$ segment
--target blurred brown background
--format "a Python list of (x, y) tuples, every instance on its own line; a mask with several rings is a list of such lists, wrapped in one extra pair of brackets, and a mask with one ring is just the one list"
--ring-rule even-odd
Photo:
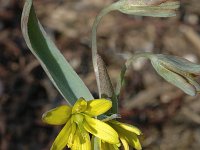
[[(57, 91), (52, 85), (37, 61), (28, 49), (21, 34), (20, 24), (20, 20), (22, 9), (24, 2), (21, 0), (0, 0), (0, 150), (48, 150), (61, 127), (46, 126), (41, 120), (41, 117), (44, 112), (49, 109), (65, 103), (65, 102)], [(143, 133), (142, 142), (144, 150), (200, 150), (200, 96), (191, 97), (186, 95), (181, 91), (175, 87), (167, 83), (160, 77), (156, 73), (148, 61), (142, 60), (138, 60), (128, 72), (126, 77), (126, 81), (120, 97), (120, 111), (123, 121), (140, 127)], [(137, 17), (125, 15), (118, 12), (112, 12), (103, 19), (99, 27), (98, 34), (98, 48), (100, 53), (105, 61), (114, 84), (119, 74), (121, 65), (132, 54), (136, 52), (143, 51), (176, 55), (186, 58), (196, 63), (200, 63), (200, 5), (199, 0), (182, 0), (180, 9), (176, 17), (165, 19), (146, 17)], [(92, 24), (97, 13), (105, 6), (113, 2), (113, 0), (35, 0), (34, 3), (37, 11), (38, 17), (48, 33), (52, 38), (70, 63), (87, 85), (96, 98), (97, 96), (97, 89), (91, 61), (91, 41), (90, 37)]]

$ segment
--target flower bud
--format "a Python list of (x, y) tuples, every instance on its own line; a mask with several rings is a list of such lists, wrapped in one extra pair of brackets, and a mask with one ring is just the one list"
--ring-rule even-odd
[(151, 62), (153, 66), (159, 75), (172, 84), (176, 86), (182, 90), (187, 94), (193, 96), (195, 96), (200, 90), (200, 85), (195, 79), (196, 76), (200, 75), (200, 65), (195, 64), (183, 58), (178, 57), (174, 56), (159, 54), (155, 54), (150, 57)]
[(176, 11), (179, 7), (180, 6), (180, 2), (177, 0), (120, 0), (119, 3), (118, 10), (126, 14), (137, 15), (144, 16), (161, 17), (169, 17), (174, 16), (176, 15)]

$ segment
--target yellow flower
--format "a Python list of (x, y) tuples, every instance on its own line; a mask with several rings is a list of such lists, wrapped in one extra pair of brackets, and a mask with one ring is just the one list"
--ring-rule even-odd
[[(129, 124), (122, 123), (114, 120), (111, 120), (107, 122), (112, 128), (116, 130), (119, 136), (119, 138), (125, 150), (129, 150), (129, 145), (136, 149), (137, 150), (141, 150), (142, 148), (140, 142), (138, 138), (139, 135), (141, 135), (141, 132), (137, 127), (129, 125)], [(106, 142), (102, 140), (100, 140), (100, 149), (103, 150), (119, 150), (119, 147), (122, 145), (116, 144), (111, 144)]]
[(89, 133), (109, 143), (114, 144), (119, 143), (118, 136), (117, 132), (115, 130), (105, 123), (99, 120), (92, 118), (93, 117), (100, 115), (104, 113), (112, 107), (112, 105), (111, 101), (104, 99), (97, 99), (88, 101), (84, 100), (86, 99), (80, 98), (74, 105), (73, 107), (65, 105), (61, 106), (60, 106), (45, 113), (42, 118), (44, 122), (53, 125), (60, 125), (65, 124), (65, 125), (56, 138), (51, 148), (51, 150), (62, 150), (66, 145), (73, 150), (89, 150), (91, 149), (91, 145)]

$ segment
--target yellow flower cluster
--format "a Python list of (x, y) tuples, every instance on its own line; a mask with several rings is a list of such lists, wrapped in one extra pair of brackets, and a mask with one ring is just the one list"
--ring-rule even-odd
[(93, 143), (90, 138), (90, 133), (94, 137), (98, 138), (99, 143), (98, 144), (100, 150), (118, 150), (121, 144), (120, 145), (120, 140), (125, 150), (129, 150), (129, 145), (138, 150), (140, 150), (141, 146), (138, 137), (141, 133), (139, 129), (133, 126), (126, 124), (118, 122), (119, 121), (111, 120), (106, 122), (96, 119), (96, 117), (104, 113), (109, 110), (112, 106), (111, 101), (104, 99), (98, 99), (87, 101), (83, 98), (79, 98), (73, 107), (66, 105), (60, 106), (45, 113), (42, 118), (44, 122), (53, 125), (64, 125), (64, 126), (56, 138), (50, 150), (63, 150), (66, 146), (72, 150), (93, 150)]

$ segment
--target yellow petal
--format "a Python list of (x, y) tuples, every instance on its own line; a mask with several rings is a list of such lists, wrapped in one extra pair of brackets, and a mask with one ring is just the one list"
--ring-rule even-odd
[(136, 149), (137, 150), (141, 150), (142, 148), (139, 140), (136, 134), (132, 132), (130, 132), (126, 130), (122, 130), (121, 132), (120, 130), (120, 134), (118, 131), (120, 138), (124, 138), (128, 143), (130, 145)]
[(102, 141), (101, 142), (101, 149), (99, 150), (119, 150), (118, 146), (116, 144), (112, 144)]
[(141, 150), (142, 148), (139, 140), (137, 136), (138, 135), (132, 135), (130, 140), (130, 138), (127, 140), (131, 146), (132, 146), (137, 150)]
[(80, 113), (86, 110), (87, 106), (87, 101), (83, 98), (81, 98), (77, 100), (72, 109), (72, 114), (79, 113)]
[(108, 143), (101, 141), (101, 143), (100, 150), (110, 150), (109, 147)]
[(102, 99), (94, 99), (96, 100), (91, 100), (87, 102), (87, 108), (85, 112), (83, 112), (91, 116), (97, 116), (102, 114), (109, 110), (112, 106), (112, 102), (110, 100)]
[(83, 138), (82, 137), (80, 141), (81, 141), (82, 150), (91, 150), (91, 145), (90, 138), (89, 134), (85, 134), (87, 135)]
[(74, 140), (74, 136), (77, 128), (75, 123), (72, 123), (71, 128), (71, 132), (69, 134), (67, 144), (68, 147), (71, 148)]
[(119, 143), (118, 136), (117, 132), (111, 127), (107, 124), (103, 122), (96, 119), (94, 119), (85, 115), (85, 122), (83, 124), (84, 128), (89, 132), (99, 138), (107, 142), (112, 144), (116, 144)]
[(117, 145), (118, 144), (109, 144), (109, 150), (119, 150), (119, 149)]
[(72, 121), (77, 123), (79, 125), (80, 123), (81, 125), (84, 119), (84, 115), (82, 114), (74, 114), (74, 116), (73, 114), (71, 118), (72, 120)]
[(117, 130), (119, 128), (123, 128), (123, 129), (134, 133), (138, 135), (141, 135), (141, 131), (136, 127), (128, 124), (123, 123), (113, 120), (112, 120), (108, 122), (114, 125), (110, 125), (114, 127), (113, 128)]
[(69, 118), (71, 114), (71, 107), (70, 107), (66, 105), (62, 105), (64, 106), (60, 106), (44, 113), (42, 117), (43, 122), (53, 125), (60, 125), (66, 123)]
[(80, 132), (83, 137), (86, 136), (84, 135), (88, 133), (87, 132), (84, 128), (83, 126), (83, 122), (85, 117), (83, 114), (74, 114), (72, 117), (73, 123), (74, 121), (77, 125)]
[[(71, 148), (71, 150), (76, 150), (80, 149), (80, 142), (79, 137), (76, 132), (75, 134), (73, 144)], [(77, 132), (79, 130), (75, 131)]]
[(127, 142), (124, 138), (120, 138), (122, 144), (124, 148), (124, 150), (129, 150), (129, 146)]
[[(121, 138), (125, 139), (128, 143), (130, 145), (136, 149), (139, 150), (143, 149), (142, 148), (140, 142), (138, 138), (138, 135), (134, 132), (131, 131), (133, 130), (126, 130), (131, 128), (128, 128), (128, 126), (122, 126), (122, 127), (117, 124), (113, 123), (109, 124), (118, 132), (120, 138)], [(121, 124), (123, 123), (118, 123)], [(121, 128), (124, 127), (126, 128)]]
[(76, 135), (75, 133), (74, 141), (73, 145), (71, 149), (74, 150), (91, 150), (91, 146), (90, 137), (88, 133), (83, 137), (80, 133), (80, 131), (78, 130), (76, 130)]
[(72, 129), (71, 126), (71, 121), (69, 120), (60, 132), (56, 138), (51, 148), (51, 150), (62, 150), (67, 144), (70, 133)]
[(98, 149), (99, 150), (100, 148), (101, 140), (98, 138), (92, 135), (91, 142), (91, 147), (94, 149)]

